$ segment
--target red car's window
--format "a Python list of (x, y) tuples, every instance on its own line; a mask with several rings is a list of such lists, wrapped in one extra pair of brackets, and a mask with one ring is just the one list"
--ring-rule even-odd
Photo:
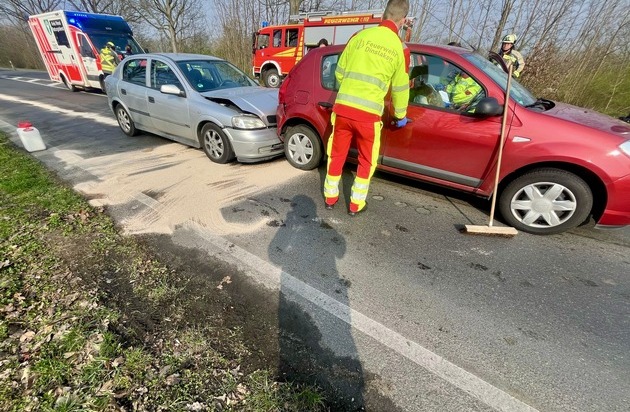
[(339, 55), (335, 54), (333, 55), (327, 55), (322, 58), (322, 63), (320, 69), (322, 85), (325, 89), (337, 91), (339, 87), (337, 80), (336, 82), (335, 72)]
[(410, 104), (416, 104), (425, 106), (470, 112), (474, 110), (474, 106), (485, 94), (484, 88), (464, 70), (457, 66), (437, 56), (414, 54), (411, 56), (410, 81)]

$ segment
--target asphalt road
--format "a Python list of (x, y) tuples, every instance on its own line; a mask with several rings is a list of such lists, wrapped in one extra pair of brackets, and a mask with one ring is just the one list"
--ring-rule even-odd
[[(275, 321), (284, 334), (308, 342), (301, 347), (303, 357), (320, 363), (317, 373), (337, 386), (345, 406), (365, 402), (374, 411), (629, 411), (630, 399), (630, 228), (603, 231), (588, 225), (560, 235), (542, 237), (520, 233), (512, 239), (466, 235), (457, 230), (462, 224), (488, 224), (483, 202), (448, 191), (377, 174), (370, 191), (368, 211), (352, 219), (341, 206), (332, 211), (324, 210), (320, 192), (323, 170), (304, 172), (289, 167), (283, 158), (255, 165), (215, 165), (201, 152), (148, 134), (129, 139), (119, 130), (102, 94), (85, 92), (73, 93), (50, 83), (44, 73), (0, 70), (0, 129), (14, 134), (18, 120), (29, 119), (40, 130), (49, 149), (33, 154), (96, 204), (103, 204), (128, 233), (155, 236), (157, 246), (196, 249), (209, 261), (226, 261), (264, 291), (275, 291)], [(279, 352), (294, 350), (290, 339), (278, 338)], [(300, 366), (298, 360), (287, 358), (295, 372)], [(347, 195), (351, 168), (344, 180)]]

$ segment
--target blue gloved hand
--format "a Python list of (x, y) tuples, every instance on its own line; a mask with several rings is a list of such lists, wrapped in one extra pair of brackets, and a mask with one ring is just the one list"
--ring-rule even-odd
[(402, 118), (404, 119), (400, 119), (395, 121), (395, 125), (397, 128), (401, 128), (403, 127), (408, 123), (409, 119), (406, 117)]

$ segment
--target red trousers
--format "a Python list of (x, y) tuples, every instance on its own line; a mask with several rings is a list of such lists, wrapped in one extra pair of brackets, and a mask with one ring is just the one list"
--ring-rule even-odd
[(328, 204), (333, 204), (337, 202), (339, 195), (338, 187), (342, 172), (352, 140), (355, 140), (358, 151), (358, 164), (357, 173), (352, 186), (350, 210), (354, 212), (361, 210), (365, 206), (370, 180), (375, 170), (380, 150), (380, 140), (382, 125), (382, 121), (372, 122), (356, 121), (333, 113), (331, 119), (333, 126), (333, 133), (328, 141), (327, 150), (328, 159), (326, 180), (324, 184), (324, 195)]

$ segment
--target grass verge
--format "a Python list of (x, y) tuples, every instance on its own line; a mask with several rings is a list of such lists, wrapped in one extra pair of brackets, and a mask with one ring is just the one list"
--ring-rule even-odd
[(177, 275), (132, 238), (121, 236), (103, 208), (94, 208), (24, 152), (15, 149), (5, 136), (0, 133), (0, 411), (120, 411), (124, 410), (177, 411), (326, 411), (323, 398), (314, 387), (276, 382), (269, 370), (246, 371), (242, 365), (249, 353), (238, 331), (212, 322), (192, 326), (176, 320), (186, 311), (178, 298)]

